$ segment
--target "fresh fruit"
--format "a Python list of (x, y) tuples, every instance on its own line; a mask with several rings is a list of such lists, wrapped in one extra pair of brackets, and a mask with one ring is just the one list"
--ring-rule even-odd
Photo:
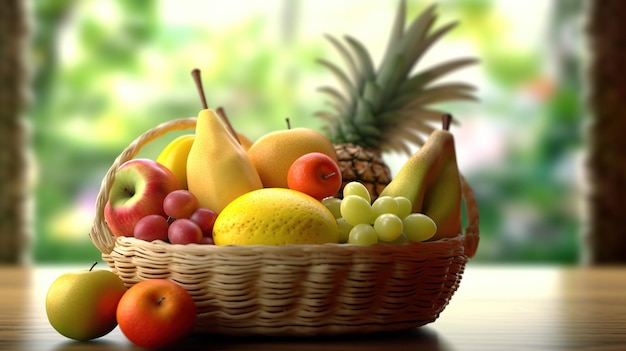
[(383, 191), (380, 195), (399, 196), (407, 197), (412, 203), (412, 213), (424, 213), (435, 222), (437, 227), (437, 232), (433, 238), (434, 240), (446, 237), (453, 237), (461, 233), (461, 215), (462, 197), (460, 176), (456, 160), (454, 137), (448, 130), (451, 116), (445, 115), (443, 121), (443, 128), (432, 133), (425, 143), (400, 169), (394, 179)]
[(372, 226), (369, 224), (360, 223), (362, 224), (358, 224), (352, 228), (349, 234), (348, 242), (349, 244), (366, 245), (372, 245), (378, 243), (378, 238), (377, 234)]
[(249, 192), (264, 187), (254, 166), (239, 143), (231, 134), (215, 112), (209, 109), (200, 111), (196, 125), (196, 138), (189, 153), (187, 166), (188, 188), (198, 199), (201, 207), (208, 208), (218, 213), (222, 211), (226, 205), (239, 196)]
[(168, 239), (171, 244), (183, 244), (183, 245), (196, 243), (201, 243), (204, 235), (199, 225), (191, 220), (186, 218), (176, 220), (170, 224), (168, 232)]
[(404, 218), (410, 214), (412, 210), (412, 205), (411, 201), (407, 198), (403, 196), (396, 196), (395, 198), (396, 202), (398, 205), (398, 210), (397, 214), (400, 218)]
[(132, 236), (136, 223), (142, 218), (151, 214), (165, 215), (162, 205), (166, 195), (173, 191), (181, 188), (180, 183), (176, 177), (169, 169), (153, 160), (141, 158), (130, 160), (122, 164), (117, 170), (109, 194), (109, 199), (105, 205), (104, 216), (108, 227), (115, 236)]
[[(179, 180), (183, 189), (188, 189), (187, 178), (187, 161), (188, 155), (195, 138), (195, 134), (187, 134), (178, 137), (168, 144), (161, 152), (157, 158), (156, 161), (162, 164), (172, 171)], [(244, 150), (248, 150), (252, 143), (246, 136), (236, 131), (237, 138)]]
[(320, 111), (316, 115), (324, 119), (326, 124), (325, 129), (335, 146), (344, 184), (357, 180), (365, 184), (371, 193), (372, 200), (377, 197), (391, 180), (391, 172), (380, 155), (386, 151), (400, 151), (410, 155), (409, 145), (422, 145), (424, 141), (420, 134), (428, 135), (434, 128), (428, 124), (438, 119), (441, 114), (430, 105), (457, 100), (475, 100), (473, 93), (474, 87), (468, 84), (451, 82), (435, 84), (437, 80), (453, 71), (477, 62), (472, 58), (450, 60), (427, 69), (413, 70), (431, 46), (454, 27), (456, 23), (448, 24), (435, 29), (436, 17), (435, 6), (428, 7), (405, 29), (406, 5), (404, 0), (399, 5), (388, 43), (379, 67), (375, 68), (371, 57), (363, 44), (350, 36), (345, 36), (345, 44), (331, 36), (326, 37), (342, 57), (348, 68), (345, 72), (338, 66), (326, 60), (318, 61), (332, 72), (338, 80), (344, 91), (328, 86), (319, 89), (330, 98), (333, 110)]
[(403, 219), (403, 223), (404, 231), (409, 241), (416, 242), (425, 241), (430, 239), (434, 236), (437, 231), (437, 225), (432, 219), (425, 215), (421, 213), (413, 213)]
[(392, 213), (383, 213), (376, 218), (374, 222), (373, 227), (376, 233), (379, 241), (387, 242), (391, 242), (396, 240), (402, 234), (403, 230), (403, 220), (396, 215)]
[(328, 208), (336, 219), (341, 217), (340, 207), (342, 200), (338, 198), (334, 197), (327, 197), (323, 199), (322, 200), (322, 204)]
[(148, 279), (140, 282), (129, 288), (120, 301), (117, 310), (117, 318), (121, 331), (131, 342), (140, 347), (154, 349), (172, 346), (192, 333), (197, 318), (195, 302), (189, 292), (173, 281), (162, 279)]
[(117, 304), (127, 290), (120, 278), (112, 272), (107, 270), (93, 270), (94, 265), (88, 270), (66, 273), (60, 276), (50, 285), (46, 297), (46, 311), (48, 319), (53, 328), (63, 335), (74, 340), (84, 341), (100, 337), (112, 331), (117, 326), (116, 315)]
[(320, 152), (327, 155), (336, 163), (337, 159), (335, 151), (331, 142), (328, 138), (321, 133), (315, 130), (307, 128), (294, 128), (276, 131), (265, 134), (254, 143), (247, 152), (261, 179), (263, 186), (267, 188), (288, 188), (288, 173), (289, 169), (296, 159), (303, 155), (313, 152)]
[(390, 214), (399, 215), (399, 206), (398, 202), (395, 197), (387, 196), (379, 196), (372, 204), (372, 213), (375, 218), (383, 214)]
[(301, 156), (295, 160), (289, 168), (287, 178), (288, 184), (288, 188), (300, 191), (309, 195), (319, 200), (333, 195), (338, 191), (342, 184), (341, 177), (341, 172), (335, 160), (325, 154), (318, 152), (312, 152)]
[(139, 220), (136, 225), (134, 229), (134, 236), (135, 238), (147, 241), (152, 241), (157, 240), (168, 241), (168, 233), (169, 225), (168, 220), (164, 217), (160, 215), (148, 215)]
[(204, 208), (199, 208), (193, 212), (189, 218), (192, 221), (197, 224), (200, 228), (204, 237), (212, 237), (213, 228), (215, 221), (217, 217), (217, 213), (212, 210)]
[(354, 181), (349, 183), (344, 186), (342, 194), (344, 198), (348, 196), (353, 195), (361, 197), (371, 204), (371, 197), (369, 192), (367, 188), (361, 183), (357, 181)]
[(159, 163), (171, 170), (173, 174), (177, 177), (183, 189), (187, 189), (187, 178), (186, 171), (188, 154), (195, 139), (195, 134), (187, 134), (178, 137), (172, 141), (161, 151), (156, 160)]
[(346, 222), (344, 218), (337, 218), (336, 221), (339, 231), (339, 238), (338, 242), (341, 243), (347, 243), (349, 239), (349, 235), (351, 230), (352, 230), (353, 226)]
[(373, 219), (371, 207), (368, 201), (361, 196), (353, 195), (349, 195), (344, 197), (341, 203), (340, 207), (340, 211), (341, 215), (350, 225), (355, 226), (358, 224), (369, 224), (373, 223), (374, 217)]
[(187, 190), (182, 189), (180, 190), (176, 190), (166, 195), (163, 202), (163, 209), (166, 215), (176, 219), (185, 218), (189, 218), (193, 212), (199, 208), (199, 201), (195, 195)]
[(338, 243), (339, 230), (335, 219), (331, 212), (319, 201), (308, 195), (294, 190), (282, 188), (264, 188), (244, 194), (229, 204), (217, 217), (213, 230), (213, 237), (216, 245), (256, 245), (317, 244)]

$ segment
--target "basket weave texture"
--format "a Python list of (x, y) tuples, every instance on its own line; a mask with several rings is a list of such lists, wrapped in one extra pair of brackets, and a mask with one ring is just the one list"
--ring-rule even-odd
[(477, 206), (471, 189), (462, 177), (462, 189), (469, 221), (464, 234), (431, 242), (396, 245), (379, 244), (367, 246), (342, 244), (270, 246), (260, 245), (250, 246), (174, 245), (160, 241), (148, 242), (129, 237), (115, 237), (106, 225), (103, 213), (116, 170), (122, 163), (133, 158), (145, 144), (171, 131), (195, 128), (195, 118), (183, 118), (161, 124), (139, 136), (116, 159), (103, 180), (96, 204), (96, 214), (90, 237), (109, 266), (129, 287), (142, 280), (160, 278), (173, 280), (185, 288), (193, 297), (197, 307), (198, 315), (195, 332), (210, 334), (286, 336), (300, 336), (382, 332), (403, 330), (433, 322), (444, 309), (459, 286), (466, 262), (475, 254), (479, 239)]

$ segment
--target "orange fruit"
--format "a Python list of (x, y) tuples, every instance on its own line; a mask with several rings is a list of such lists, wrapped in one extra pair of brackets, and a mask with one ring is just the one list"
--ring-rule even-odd
[(342, 184), (342, 174), (337, 162), (327, 155), (319, 152), (312, 152), (301, 156), (293, 162), (288, 171), (288, 188), (300, 191), (309, 195), (319, 200), (333, 195), (338, 192)]
[(183, 287), (172, 281), (164, 279), (150, 279), (139, 282), (126, 291), (119, 302), (116, 315), (118, 324), (122, 332), (131, 342), (140, 347), (153, 349), (170, 346), (188, 336), (193, 330), (197, 316), (195, 303), (192, 297)]
[(336, 153), (332, 142), (323, 134), (313, 129), (307, 128), (295, 128), (271, 132), (261, 137), (248, 149), (247, 153), (255, 167), (265, 188), (287, 188), (288, 184), (287, 179), (288, 171), (290, 167), (296, 159), (305, 154), (313, 152), (320, 152), (329, 156), (336, 162), (338, 162)]

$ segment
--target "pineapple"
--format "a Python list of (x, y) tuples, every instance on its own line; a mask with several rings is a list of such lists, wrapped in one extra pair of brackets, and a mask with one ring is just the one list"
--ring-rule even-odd
[[(440, 123), (443, 112), (428, 108), (431, 104), (455, 100), (476, 100), (473, 86), (465, 83), (448, 83), (432, 84), (437, 79), (459, 68), (476, 63), (475, 58), (464, 58), (445, 62), (430, 68), (412, 73), (413, 69), (430, 46), (457, 25), (453, 22), (433, 31), (436, 6), (432, 5), (421, 13), (405, 31), (406, 3), (402, 0), (399, 6), (384, 56), (376, 71), (369, 53), (363, 44), (350, 36), (344, 36), (345, 44), (330, 35), (326, 37), (344, 60), (348, 70), (344, 71), (338, 66), (325, 59), (318, 59), (319, 63), (329, 69), (341, 84), (343, 92), (329, 85), (318, 89), (330, 98), (331, 111), (319, 111), (315, 115), (325, 120), (324, 130), (335, 146), (343, 178), (343, 185), (352, 181), (359, 181), (367, 187), (373, 199), (377, 198), (386, 185), (391, 181), (391, 171), (382, 158), (382, 153), (391, 151), (410, 154), (409, 144), (420, 146), (425, 142), (423, 135), (427, 136), (434, 130), (433, 123)], [(343, 186), (336, 196), (341, 197)]]

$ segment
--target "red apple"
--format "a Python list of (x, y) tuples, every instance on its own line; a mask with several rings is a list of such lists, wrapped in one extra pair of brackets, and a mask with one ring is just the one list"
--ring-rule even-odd
[(140, 158), (130, 160), (121, 165), (116, 172), (114, 180), (109, 193), (109, 199), (105, 206), (104, 214), (108, 227), (115, 236), (133, 236), (134, 227), (139, 220), (148, 215), (156, 214), (166, 216), (163, 207), (163, 201), (166, 195), (175, 190), (182, 189), (179, 180), (169, 169), (153, 160)]
[(295, 160), (288, 170), (288, 187), (293, 190), (297, 190), (307, 194), (319, 200), (333, 195), (340, 189), (342, 182), (341, 170), (336, 162), (326, 154), (318, 152), (312, 152), (301, 156)]
[(195, 302), (189, 292), (173, 281), (162, 279), (149, 279), (140, 282), (129, 288), (119, 302), (116, 315), (119, 326), (124, 335), (137, 346), (150, 349), (165, 348), (173, 345), (187, 336), (192, 332), (197, 318)]

